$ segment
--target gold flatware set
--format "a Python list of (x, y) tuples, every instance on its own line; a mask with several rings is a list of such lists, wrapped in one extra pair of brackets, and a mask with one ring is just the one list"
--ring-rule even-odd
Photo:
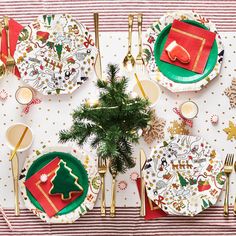
[[(232, 173), (234, 164), (234, 155), (232, 154), (227, 154), (224, 165), (224, 172), (226, 176), (226, 189), (224, 203), (224, 216), (228, 216), (229, 214), (229, 188), (230, 174)], [(236, 206), (234, 206), (234, 209), (236, 209)]]
[(143, 72), (145, 65), (143, 56), (142, 45), (142, 24), (143, 16), (140, 12), (138, 15), (137, 13), (138, 21), (138, 45), (139, 51), (138, 49), (138, 54), (135, 59), (133, 55), (132, 54), (132, 39), (133, 27), (134, 15), (132, 14), (131, 13), (128, 17), (128, 50), (126, 55), (123, 60), (123, 66), (129, 71), (131, 71), (135, 66), (136, 71), (139, 72)]
[(101, 216), (105, 216), (106, 215), (106, 211), (105, 188), (105, 176), (107, 172), (107, 169), (109, 169), (109, 171), (112, 177), (111, 199), (110, 216), (113, 217), (115, 216), (116, 200), (116, 181), (117, 171), (112, 168), (110, 162), (107, 166), (107, 160), (102, 158), (103, 157), (98, 157), (98, 172), (101, 178)]
[(116, 199), (116, 181), (117, 171), (112, 168), (111, 163), (109, 165), (109, 171), (112, 177), (112, 197), (111, 201), (110, 216), (113, 217), (115, 216)]
[(133, 25), (133, 21), (134, 17), (133, 15), (129, 15), (128, 18), (128, 51), (126, 56), (124, 57), (123, 62), (123, 66), (129, 70), (132, 70), (132, 66), (133, 68), (135, 64), (135, 60), (133, 56), (131, 51), (132, 47), (132, 37)]
[[(1, 60), (4, 56), (5, 62), (4, 68), (1, 68), (1, 70), (3, 71), (3, 75), (6, 72), (10, 73), (14, 73), (15, 63), (14, 59), (11, 54), (10, 47), (10, 42), (9, 25), (9, 18), (8, 16), (4, 16), (3, 19), (3, 21), (0, 21), (0, 58)], [(7, 52), (6, 55), (2, 52), (2, 46), (1, 48), (2, 42), (2, 32), (3, 28), (5, 29), (6, 39)]]
[(146, 157), (145, 153), (143, 149), (141, 149), (140, 152), (140, 169), (141, 185), (140, 197), (141, 201), (140, 212), (140, 216), (144, 216), (146, 215), (145, 208), (145, 183), (143, 173), (142, 171), (145, 165), (146, 161)]
[(102, 73), (101, 56), (100, 52), (99, 35), (99, 15), (98, 13), (94, 13), (94, 21), (95, 37), (95, 45), (98, 50), (97, 59), (96, 57), (95, 66), (95, 70), (96, 74), (99, 79), (102, 79)]
[(9, 28), (9, 20), (8, 16), (4, 16), (4, 27), (6, 32), (7, 44), (7, 51), (6, 64), (7, 70), (11, 73), (13, 73), (14, 68), (15, 64), (14, 58), (11, 55), (10, 49), (10, 45)]

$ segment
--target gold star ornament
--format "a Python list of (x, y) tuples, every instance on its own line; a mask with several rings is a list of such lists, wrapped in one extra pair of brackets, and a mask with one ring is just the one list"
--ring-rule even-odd
[(236, 139), (236, 125), (231, 121), (229, 121), (229, 127), (228, 127), (222, 130), (228, 135), (227, 140), (229, 140)]

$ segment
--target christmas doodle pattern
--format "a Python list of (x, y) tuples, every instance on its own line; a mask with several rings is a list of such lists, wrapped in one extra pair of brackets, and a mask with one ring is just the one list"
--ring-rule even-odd
[[(190, 11), (178, 11), (176, 12), (172, 12), (167, 14), (162, 17), (156, 22), (154, 22), (150, 28), (149, 27), (145, 35), (143, 52), (145, 56), (149, 73), (152, 79), (157, 80), (159, 84), (165, 87), (174, 92), (187, 91), (193, 91), (202, 89), (202, 88), (217, 76), (219, 75), (222, 62), (223, 61), (224, 51), (222, 43), (220, 36), (217, 32), (215, 25), (211, 21), (194, 12)], [(218, 55), (217, 60), (215, 66), (209, 75), (208, 75), (203, 79), (195, 83), (188, 83), (186, 84), (174, 82), (163, 75), (156, 65), (154, 54), (154, 46), (157, 39), (162, 30), (168, 25), (172, 23), (174, 19), (181, 20), (193, 20), (199, 22), (205, 26), (211, 31), (216, 33), (216, 41), (218, 48)]]
[(66, 94), (71, 93), (80, 86), (90, 77), (93, 70), (94, 62), (96, 57), (97, 51), (92, 38), (90, 34), (83, 24), (79, 23), (68, 15), (62, 14), (56, 15), (44, 15), (40, 16), (32, 23), (23, 29), (19, 36), (15, 53), (14, 58), (21, 75), (23, 81), (45, 95), (52, 94)]
[(225, 176), (223, 172), (223, 163), (221, 159), (214, 149), (201, 137), (182, 135), (175, 135), (168, 140), (161, 143), (154, 147), (149, 159), (147, 161), (144, 171), (147, 193), (150, 199), (153, 201), (167, 213), (175, 215), (179, 215), (194, 216), (210, 206), (216, 203), (225, 181)]
[[(48, 223), (72, 223), (83, 215), (89, 210), (92, 210), (96, 201), (97, 195), (99, 191), (100, 187), (100, 179), (99, 175), (97, 171), (97, 165), (95, 159), (87, 155), (83, 150), (66, 146), (60, 146), (56, 147), (48, 147), (35, 153), (34, 153), (29, 157), (27, 159), (21, 173), (19, 182), (21, 191), (25, 204), (25, 206), (29, 209), (36, 215)], [(25, 182), (27, 173), (30, 167), (36, 159), (45, 154), (51, 152), (56, 152), (62, 152), (69, 153), (81, 161), (88, 174), (89, 184), (87, 195), (85, 199), (80, 206), (79, 206), (72, 211), (66, 214), (60, 215), (56, 215), (50, 218), (45, 212), (43, 212), (35, 207), (30, 200), (27, 194), (26, 189), (24, 182)]]

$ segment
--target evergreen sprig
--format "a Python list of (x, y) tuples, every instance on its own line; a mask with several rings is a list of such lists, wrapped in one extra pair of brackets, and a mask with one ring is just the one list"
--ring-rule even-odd
[(133, 98), (126, 92), (128, 79), (126, 77), (118, 78), (119, 66), (114, 64), (109, 64), (107, 70), (108, 80), (97, 80), (97, 86), (100, 93), (97, 105), (90, 105), (86, 102), (76, 109), (72, 114), (73, 120), (73, 124), (69, 130), (62, 130), (60, 133), (60, 142), (74, 141), (81, 145), (88, 141), (88, 138), (91, 138), (91, 146), (97, 149), (98, 156), (110, 160), (112, 167), (119, 172), (125, 172), (128, 168), (132, 168), (135, 164), (134, 160), (132, 157), (132, 143), (137, 143), (139, 139), (137, 131), (146, 127), (151, 118), (151, 112), (148, 106), (149, 104), (148, 100), (139, 97)]

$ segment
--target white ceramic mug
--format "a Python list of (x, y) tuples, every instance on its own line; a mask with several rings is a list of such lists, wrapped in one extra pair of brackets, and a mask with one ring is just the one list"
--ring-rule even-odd
[(28, 129), (22, 142), (18, 150), (20, 152), (27, 150), (32, 145), (33, 139), (33, 133), (31, 128), (27, 125), (23, 123), (15, 123), (7, 128), (5, 135), (8, 147), (13, 151), (20, 138), (26, 126)]

